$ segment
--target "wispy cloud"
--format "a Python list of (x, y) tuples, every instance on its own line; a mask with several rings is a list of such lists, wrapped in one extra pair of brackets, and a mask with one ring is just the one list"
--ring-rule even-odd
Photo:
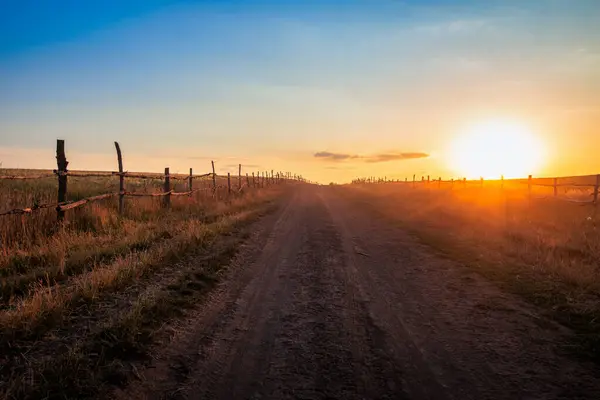
[(314, 154), (314, 157), (329, 160), (335, 161), (339, 161), (351, 159), (360, 158), (359, 156), (355, 155), (340, 153), (331, 153), (333, 152), (321, 151), (323, 152), (318, 152)]
[(342, 153), (337, 153), (325, 151), (314, 153), (314, 157), (317, 158), (328, 161), (337, 161), (358, 160), (363, 162), (372, 163), (395, 161), (424, 158), (428, 158), (429, 154), (422, 152), (393, 152), (370, 155), (362, 155)]

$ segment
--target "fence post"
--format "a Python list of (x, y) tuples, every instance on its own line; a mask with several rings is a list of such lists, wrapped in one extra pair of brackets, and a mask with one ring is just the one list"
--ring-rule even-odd
[(501, 175), (501, 188), (503, 191), (504, 187), (504, 175)]
[(239, 164), (238, 173), (238, 190), (241, 190), (242, 186), (241, 175), (241, 168), (242, 168), (241, 164)]
[(463, 187), (466, 188), (466, 177), (464, 177), (463, 180)]
[(164, 200), (163, 204), (165, 208), (169, 208), (170, 206), (170, 199), (171, 197), (169, 192), (171, 191), (170, 184), (170, 174), (169, 167), (165, 167), (164, 177), (165, 181), (164, 182), (164, 193), (169, 193), (164, 196)]
[(122, 156), (121, 150), (118, 142), (115, 141), (114, 144), (116, 149), (118, 162), (119, 176), (119, 214), (122, 215), (124, 211), (124, 198), (125, 194), (124, 179), (125, 179), (124, 175)]
[(454, 186), (454, 178), (451, 178), (451, 190), (453, 190)]
[(554, 178), (553, 183), (553, 191), (554, 197), (557, 197), (557, 188), (558, 190), (557, 183), (558, 179), (556, 178)]
[(246, 173), (246, 183), (248, 188), (250, 188), (250, 186), (249, 173)]
[(189, 185), (188, 191), (190, 192), (189, 197), (192, 197), (193, 185), (193, 172), (192, 168), (190, 168), (189, 173), (189, 180), (188, 187)]
[(211, 161), (212, 166), (212, 170), (213, 186), (213, 194), (216, 194), (217, 189), (216, 182), (216, 175), (215, 170), (214, 161)]
[(414, 173), (413, 175), (413, 189), (415, 186), (416, 180), (416, 176)]
[(68, 162), (66, 158), (64, 146), (64, 140), (57, 140), (56, 155), (57, 162), (58, 184), (57, 201), (59, 204), (56, 209), (57, 211), (57, 219), (60, 223), (64, 218), (64, 211), (61, 209), (60, 204), (66, 201), (67, 187), (67, 171)]
[(256, 187), (256, 185), (255, 174), (256, 173), (252, 172), (252, 183), (253, 187), (257, 188)]
[(438, 182), (438, 189), (442, 187), (441, 186), (442, 179), (443, 178), (439, 177)]
[(228, 194), (230, 197), (231, 193), (231, 175), (228, 171), (227, 180), (228, 178)]
[(593, 200), (594, 206), (597, 207), (599, 191), (600, 187), (600, 174), (596, 175), (596, 182), (594, 187)]
[(430, 181), (430, 177), (428, 174), (427, 179), (427, 184), (429, 187)]

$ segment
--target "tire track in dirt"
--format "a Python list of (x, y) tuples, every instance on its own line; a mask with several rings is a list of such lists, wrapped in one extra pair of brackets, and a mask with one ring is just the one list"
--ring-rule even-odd
[[(568, 330), (541, 317), (535, 308), (506, 293), (463, 266), (442, 258), (385, 219), (364, 211), (353, 201), (351, 192), (343, 189), (325, 192), (321, 194), (342, 234), (348, 260), (347, 269), (356, 273), (370, 305), (371, 314), (378, 325), (390, 336), (398, 351), (404, 352), (414, 344), (421, 356), (414, 359), (418, 363), (424, 363), (444, 389), (446, 397), (460, 399), (503, 399), (526, 398), (536, 399), (577, 398), (595, 399), (600, 397), (599, 372), (593, 364), (573, 360), (560, 353), (559, 345), (565, 342), (564, 336), (569, 334)], [(414, 373), (410, 381), (419, 380), (419, 373)], [(442, 398), (440, 393), (432, 393), (434, 398)], [(410, 365), (405, 365), (405, 371), (410, 371)]]
[(559, 329), (541, 328), (533, 320), (534, 310), (450, 261), (441, 259), (401, 230), (359, 208), (337, 188), (306, 186), (297, 191), (279, 212), (263, 220), (231, 266), (223, 284), (185, 321), (178, 326), (174, 339), (156, 348), (155, 363), (141, 372), (145, 379), (116, 394), (121, 398), (258, 399), (403, 399), (431, 399), (598, 398), (597, 372), (589, 365), (580, 364), (557, 354), (555, 346), (563, 332)]

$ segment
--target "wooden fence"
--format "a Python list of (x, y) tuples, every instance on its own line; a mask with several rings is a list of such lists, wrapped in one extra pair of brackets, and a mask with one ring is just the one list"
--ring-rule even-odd
[[(212, 172), (194, 176), (192, 168), (189, 169), (189, 175), (172, 175), (168, 167), (164, 169), (164, 174), (158, 175), (139, 173), (131, 173), (124, 170), (123, 163), (123, 156), (118, 142), (114, 142), (117, 155), (118, 171), (102, 173), (90, 172), (69, 172), (68, 167), (69, 162), (66, 157), (64, 140), (57, 140), (56, 152), (57, 168), (50, 173), (20, 176), (16, 175), (0, 176), (0, 180), (31, 180), (51, 178), (57, 178), (58, 184), (56, 203), (40, 204), (23, 208), (19, 208), (0, 212), (0, 216), (13, 215), (26, 215), (42, 209), (55, 208), (57, 215), (57, 221), (63, 221), (65, 211), (71, 210), (93, 202), (115, 197), (119, 197), (119, 214), (123, 214), (125, 207), (125, 197), (163, 197), (162, 206), (169, 209), (172, 196), (191, 196), (196, 192), (210, 190), (213, 196), (217, 197), (217, 175), (215, 171), (214, 161), (211, 161)], [(115, 177), (119, 177), (119, 191), (115, 192), (102, 194), (73, 201), (67, 200), (68, 177), (86, 178), (91, 177)], [(246, 172), (245, 181), (242, 176), (242, 165), (238, 164), (237, 188), (232, 188), (232, 178), (230, 173), (227, 174), (227, 193), (228, 197), (247, 188), (258, 188), (295, 181), (304, 181), (302, 177), (296, 174), (271, 171), (270, 176), (268, 171), (259, 171), (251, 176)], [(147, 179), (160, 179), (164, 181), (163, 191), (156, 193), (148, 193), (130, 192), (126, 190), (126, 178)], [(194, 188), (194, 179), (212, 178), (212, 188)], [(178, 192), (174, 191), (170, 183), (175, 180), (186, 181), (188, 191)]]
[[(559, 180), (589, 178), (594, 176), (592, 175), (581, 177), (563, 177), (541, 178), (539, 180), (550, 181), (553, 183), (541, 183), (535, 182), (533, 176), (529, 175), (527, 179), (515, 179), (505, 180), (503, 176), (498, 180), (490, 181), (500, 185), (500, 189), (504, 190), (506, 184), (511, 183), (522, 185), (527, 185), (528, 199), (546, 199), (550, 198), (561, 201), (583, 204), (590, 204), (597, 208), (600, 185), (600, 173), (595, 176), (595, 183), (559, 183)], [(437, 179), (431, 179), (429, 175), (421, 177), (421, 180), (417, 180), (414, 174), (410, 182), (407, 177), (403, 180), (388, 180), (387, 177), (381, 178), (372, 177), (355, 179), (351, 182), (354, 184), (368, 184), (399, 183), (409, 185), (414, 188), (421, 187), (436, 188), (441, 189), (443, 184), (450, 184), (450, 189), (459, 188), (465, 188), (469, 185), (477, 185), (483, 189), (486, 181), (482, 178), (478, 180), (467, 180), (466, 178), (458, 179), (444, 180), (440, 177)], [(569, 198), (558, 195), (559, 188), (592, 188), (591, 200), (582, 200)], [(553, 189), (553, 196), (535, 196), (533, 193), (533, 187), (544, 187)]]

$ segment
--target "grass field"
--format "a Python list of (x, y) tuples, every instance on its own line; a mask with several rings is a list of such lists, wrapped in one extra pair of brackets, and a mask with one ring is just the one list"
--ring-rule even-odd
[[(97, 384), (121, 379), (124, 360), (129, 356), (140, 353), (157, 326), (189, 305), (215, 283), (219, 271), (233, 255), (243, 236), (243, 227), (270, 209), (286, 188), (276, 185), (262, 189), (249, 188), (242, 193), (227, 197), (226, 180), (220, 177), (218, 199), (212, 197), (212, 180), (194, 182), (195, 188), (205, 186), (209, 191), (196, 193), (191, 197), (173, 197), (169, 211), (162, 208), (160, 198), (127, 198), (124, 216), (118, 216), (118, 202), (116, 198), (94, 203), (67, 212), (64, 224), (57, 226), (55, 209), (36, 211), (30, 215), (1, 217), (0, 230), (0, 397), (5, 398), (78, 396), (95, 390)], [(56, 178), (21, 181), (0, 180), (0, 211), (56, 201)], [(68, 199), (73, 200), (118, 190), (118, 177), (69, 178)], [(162, 192), (162, 180), (127, 180), (127, 190), (141, 192)], [(175, 191), (185, 191), (185, 181), (175, 181)], [(200, 257), (201, 262), (185, 263), (189, 257)], [(28, 171), (17, 171), (21, 176)], [(2, 171), (10, 175), (15, 171)]]
[[(423, 241), (445, 255), (475, 269), (507, 289), (542, 307), (552, 318), (574, 330), (580, 340), (576, 346), (578, 350), (600, 362), (600, 230), (594, 206), (559, 201), (552, 198), (552, 188), (536, 188), (530, 205), (525, 186), (505, 183), (505, 191), (500, 190), (500, 183), (486, 183), (486, 187), (469, 186), (452, 190), (443, 186), (440, 190), (433, 182), (429, 189), (424, 185), (415, 187), (402, 183), (353, 185), (340, 190), (350, 190), (360, 198), (365, 207), (370, 207), (412, 232)], [(562, 188), (560, 195), (576, 199), (590, 200), (590, 190), (575, 189), (567, 192)]]

